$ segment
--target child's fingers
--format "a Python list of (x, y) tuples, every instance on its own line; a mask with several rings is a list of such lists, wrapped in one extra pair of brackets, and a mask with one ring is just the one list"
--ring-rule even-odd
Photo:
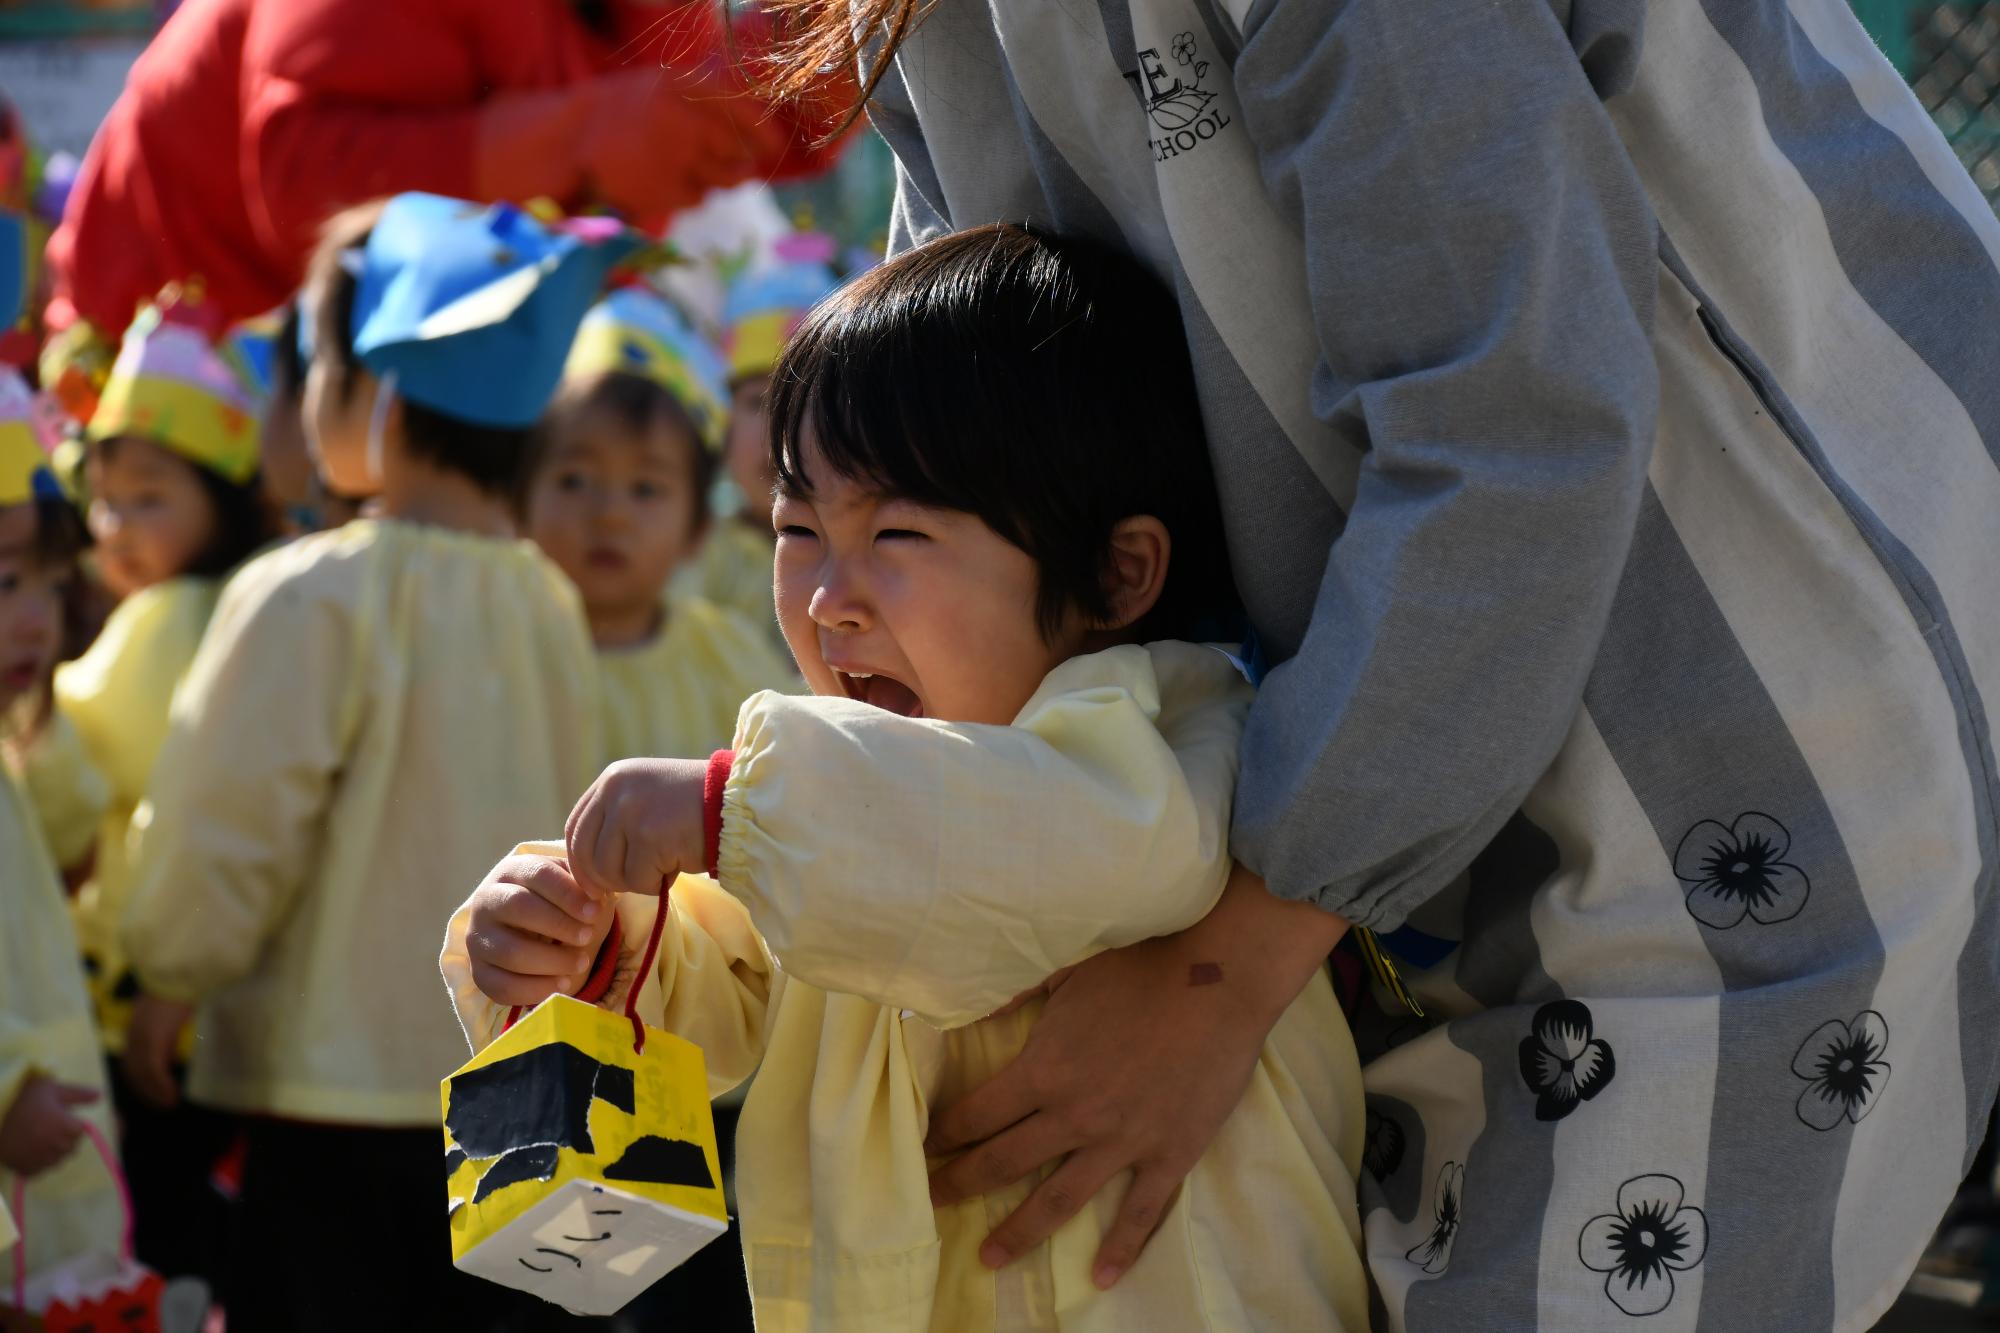
[(579, 922), (588, 923), (596, 920), (607, 907), (600, 899), (583, 887), (565, 864), (552, 858), (525, 857), (509, 860), (496, 878), (498, 883), (527, 890), (535, 899), (551, 908), (565, 922), (565, 928), (539, 932), (558, 939), (575, 938), (578, 943), (585, 943), (588, 931), (578, 932), (574, 929)]
[(627, 891), (631, 886), (625, 878), (628, 840), (622, 819), (608, 819), (599, 827), (593, 851), (593, 866), (598, 882), (607, 892)]
[(479, 991), (496, 1004), (530, 1008), (556, 993), (568, 994), (581, 979), (577, 977), (551, 976), (527, 976), (485, 963), (475, 958), (472, 962), (473, 981)]
[[(532, 890), (518, 889), (506, 898), (496, 896), (490, 909), (481, 916), (476, 927), (493, 935), (514, 934), (530, 942), (547, 942), (552, 946), (574, 946), (578, 950), (588, 951), (596, 938), (591, 926), (576, 919)], [(560, 966), (549, 971), (567, 971), (567, 966)]]
[(615, 886), (607, 885), (598, 860), (598, 846), (607, 825), (599, 786), (594, 786), (572, 813), (572, 820), (566, 832), (567, 861), (572, 875), (588, 890), (599, 895), (615, 891)]
[(173, 1083), (170, 1066), (171, 1040), (163, 1044), (152, 1030), (135, 1024), (129, 1033), (123, 1061), (126, 1074), (135, 1091), (143, 1100), (156, 1107), (171, 1108), (177, 1100), (178, 1092)]
[(592, 959), (582, 947), (552, 942), (548, 936), (585, 943), (573, 934), (577, 927), (532, 893), (521, 892), (492, 904), (488, 910), (477, 914), (466, 938), (469, 958), (516, 973), (533, 976), (563, 977), (587, 972)]

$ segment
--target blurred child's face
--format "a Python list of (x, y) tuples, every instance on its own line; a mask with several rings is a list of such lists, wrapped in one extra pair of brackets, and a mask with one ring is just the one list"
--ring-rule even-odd
[(732, 388), (730, 424), (725, 447), (724, 464), (728, 474), (746, 499), (745, 518), (761, 519), (771, 498), (775, 477), (770, 460), (766, 401), (771, 377), (764, 375), (743, 380)]
[(663, 589), (674, 569), (691, 554), (700, 536), (693, 482), (699, 445), (689, 432), (670, 422), (655, 422), (649, 430), (635, 435), (598, 413), (584, 419), (568, 437), (554, 441), (530, 488), (527, 509), (527, 533), (576, 583), (592, 622), (638, 616), (644, 624), (658, 610)]
[(973, 515), (884, 496), (832, 472), (808, 440), (803, 462), (816, 487), (812, 495), (779, 495), (772, 512), (777, 534), (775, 576), (778, 617), (789, 646), (814, 694), (858, 699), (901, 715), (1000, 725), (1011, 723), (1051, 669), (1083, 650), (1088, 634), (1081, 618), (1072, 615), (1052, 641), (1044, 641), (1036, 622), (1037, 569), (1032, 558)]
[(119, 599), (182, 573), (214, 538), (219, 518), (215, 505), (194, 464), (148, 439), (122, 437), (90, 446), (85, 469), (91, 501), (87, 517), (104, 583)]
[(380, 478), (375, 475), (368, 457), (368, 427), (379, 384), (373, 375), (356, 367), (344, 400), (336, 388), (335, 373), (324, 355), (317, 355), (307, 370), (302, 403), (302, 415), (308, 451), (323, 483), (337, 495), (350, 497), (369, 496), (380, 488)]
[(38, 517), (33, 503), (0, 507), (0, 710), (37, 686), (53, 665), (61, 638), (61, 587), (65, 571), (52, 569), (38, 559), (35, 547)]

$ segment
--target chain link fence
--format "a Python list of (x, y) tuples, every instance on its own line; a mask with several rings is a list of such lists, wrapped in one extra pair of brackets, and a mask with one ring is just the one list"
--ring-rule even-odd
[(2000, 0), (1853, 0), (1855, 11), (1933, 117), (1986, 198), (2000, 211)]

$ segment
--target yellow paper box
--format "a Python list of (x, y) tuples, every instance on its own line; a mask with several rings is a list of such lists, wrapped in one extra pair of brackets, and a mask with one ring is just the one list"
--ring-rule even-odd
[(607, 1316), (724, 1231), (727, 1219), (701, 1049), (677, 1037), (646, 1027), (643, 1053), (636, 1053), (632, 1021), (567, 997), (552, 996), (442, 1083), (453, 1260), (458, 1269), (538, 1295), (577, 1313)]

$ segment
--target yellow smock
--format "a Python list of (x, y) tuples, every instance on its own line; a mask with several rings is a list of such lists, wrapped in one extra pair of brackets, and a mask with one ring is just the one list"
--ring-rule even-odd
[(188, 1090), (196, 1100), (248, 1112), (379, 1126), (436, 1125), (438, 1082), (462, 1061), (463, 1041), (435, 1001), (434, 930), (521, 827), (560, 824), (600, 767), (594, 662), (580, 605), (566, 578), (531, 545), (393, 521), (358, 521), (261, 555), (234, 576), (175, 704), (124, 926), (125, 944), (147, 991), (199, 1004)]
[[(0, 1114), (9, 1108), (33, 1074), (99, 1090), (100, 1102), (74, 1108), (112, 1142), (112, 1120), (100, 1045), (61, 884), (26, 792), (11, 772), (0, 770), (0, 926)], [(29, 1277), (90, 1253), (117, 1254), (123, 1220), (115, 1185), (97, 1150), (85, 1139), (65, 1160), (26, 1181), (20, 1222)], [(0, 1167), (0, 1197), (11, 1202), (17, 1182), (13, 1174)], [(0, 1300), (11, 1299), (12, 1259), (0, 1266), (8, 1284), (0, 1287)]]
[(782, 651), (784, 642), (777, 628), (773, 579), (775, 540), (765, 516), (756, 525), (734, 517), (712, 523), (696, 559), (683, 566), (673, 582), (676, 594), (695, 596), (741, 616), (764, 633)]
[[(1030, 1257), (995, 1275), (976, 1260), (987, 1231), (1028, 1194), (1029, 1182), (945, 1209), (932, 1209), (922, 1145), (931, 1109), (969, 1092), (1019, 1054), (1041, 1006), (982, 1019), (1011, 996), (1101, 949), (1185, 928), (1212, 908), (1230, 869), (1225, 838), (1248, 688), (1219, 652), (1171, 642), (1089, 655), (1059, 666), (1009, 728), (903, 719), (846, 700), (756, 697), (745, 705), (725, 797), (719, 881), (684, 875), (672, 886), (658, 967), (641, 981), (640, 1013), (703, 1047), (714, 1092), (763, 1062), (738, 1128), (738, 1195), (753, 1301), (760, 1331), (1207, 1330), (1366, 1328), (1367, 1289), (1354, 1187), (1363, 1136), (1360, 1069), (1327, 978), (1319, 974), (1272, 1030), (1243, 1101), (1194, 1170), (1142, 1259), (1111, 1292), (1096, 1291), (1089, 1270), (1123, 1191), (1107, 1190)], [(472, 987), (460, 910), (440, 962), (474, 1048), (496, 1036), (502, 1014)], [(657, 905), (628, 895), (619, 904), (627, 955), (643, 947)], [(605, 1006), (621, 1006), (636, 963), (625, 957)], [(849, 791), (834, 821), (814, 793)], [(779, 930), (786, 914), (810, 913), (804, 929)]]
[(178, 577), (143, 589), (118, 604), (89, 649), (79, 658), (58, 667), (53, 680), (57, 708), (73, 724), (92, 765), (109, 785), (110, 799), (99, 822), (92, 878), (76, 894), (72, 907), (106, 1047), (121, 1051), (131, 1006), (128, 965), (118, 938), (118, 924), (131, 888), (130, 840), (133, 817), (144, 796), (165, 735), (173, 693), (194, 658), (219, 594), (220, 582), (210, 578)]
[(109, 783), (91, 760), (74, 723), (61, 710), (53, 710), (29, 742), (11, 754), (56, 865), (64, 871), (83, 862), (93, 848), (112, 798)]
[(729, 744), (743, 700), (762, 690), (796, 688), (799, 679), (790, 662), (771, 648), (768, 636), (744, 618), (698, 597), (670, 598), (660, 632), (644, 645), (597, 650), (607, 757), (704, 757)]

